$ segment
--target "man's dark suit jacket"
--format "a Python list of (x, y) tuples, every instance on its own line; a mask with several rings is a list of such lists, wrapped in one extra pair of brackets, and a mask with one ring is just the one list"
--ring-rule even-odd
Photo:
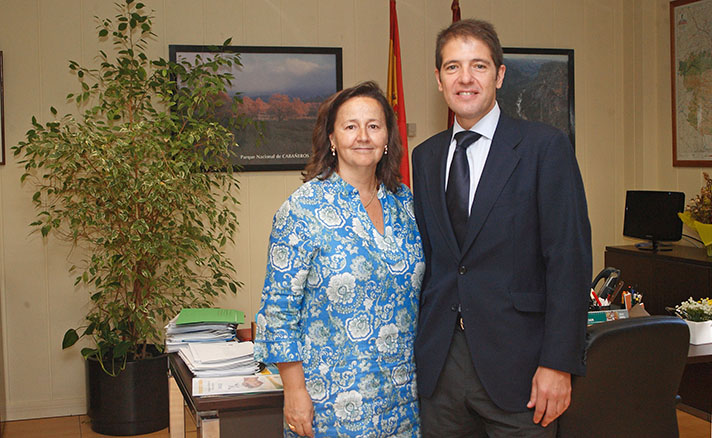
[(493, 402), (505, 411), (524, 412), (530, 395), (532, 378), (539, 365), (580, 375), (585, 372), (583, 359), (587, 309), (591, 278), (591, 238), (584, 189), (572, 146), (563, 132), (543, 124), (513, 119), (501, 114), (474, 200), (462, 251), (458, 246), (448, 215), (445, 198), (445, 167), (452, 129), (436, 134), (413, 150), (415, 212), (422, 238), (427, 265), (421, 294), (419, 320), (415, 349), (419, 392), (425, 398), (432, 395), (446, 358), (456, 322), (457, 309), (460, 304), (468, 344), (476, 371)]

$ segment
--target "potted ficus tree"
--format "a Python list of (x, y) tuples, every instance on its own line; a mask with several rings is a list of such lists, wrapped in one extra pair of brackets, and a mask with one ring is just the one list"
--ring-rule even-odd
[(87, 360), (88, 378), (88, 409), (94, 431), (116, 435), (143, 434), (168, 426), (166, 358), (161, 355), (164, 323), (183, 307), (207, 306), (220, 293), (235, 293), (240, 284), (234, 279), (235, 269), (223, 249), (236, 232), (237, 181), (229, 163), (230, 148), (234, 143), (233, 128), (216, 123), (214, 114), (232, 113), (232, 121), (238, 128), (252, 122), (236, 113), (239, 96), (226, 100), (226, 86), (231, 80), (230, 68), (240, 61), (236, 55), (204, 57), (191, 61), (172, 62), (147, 57), (147, 44), (152, 38), (152, 13), (133, 0), (117, 3), (116, 19), (99, 19), (98, 38), (114, 48), (99, 52), (97, 69), (84, 67), (70, 60), (69, 69), (76, 74), (82, 88), (67, 98), (77, 104), (81, 116), (68, 115), (42, 125), (34, 116), (25, 140), (13, 149), (26, 169), (21, 181), (34, 184), (33, 201), (39, 213), (33, 225), (45, 236), (54, 236), (78, 246), (87, 258), (70, 269), (76, 273), (76, 284), (91, 292), (85, 323), (66, 332), (62, 348), (72, 347), (83, 336), (92, 342), (80, 351)]

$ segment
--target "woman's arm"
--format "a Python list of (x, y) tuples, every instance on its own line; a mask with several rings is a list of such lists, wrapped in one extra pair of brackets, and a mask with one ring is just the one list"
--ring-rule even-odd
[(312, 401), (306, 389), (302, 362), (283, 362), (277, 364), (284, 387), (284, 418), (291, 430), (301, 436), (314, 437), (314, 433), (312, 428), (313, 412), (313, 406)]

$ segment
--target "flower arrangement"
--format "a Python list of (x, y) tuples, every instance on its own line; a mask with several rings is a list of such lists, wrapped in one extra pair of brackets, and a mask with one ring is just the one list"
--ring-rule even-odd
[(695, 220), (704, 224), (712, 224), (712, 179), (707, 172), (703, 172), (703, 176), (705, 180), (705, 184), (701, 189), (700, 193), (691, 200), (686, 209), (686, 211), (690, 213), (690, 217)]
[(691, 297), (675, 307), (676, 313), (688, 321), (699, 322), (708, 321), (712, 320), (712, 299), (708, 298), (703, 298), (696, 301)]
[(684, 224), (697, 231), (701, 240), (706, 247), (708, 256), (712, 256), (712, 179), (708, 173), (703, 172), (703, 176), (705, 180), (705, 185), (701, 188), (700, 193), (690, 200), (684, 212), (678, 213), (678, 215)]

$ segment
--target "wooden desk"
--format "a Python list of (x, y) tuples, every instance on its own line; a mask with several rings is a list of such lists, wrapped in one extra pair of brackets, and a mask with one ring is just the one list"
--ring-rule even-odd
[(169, 354), (169, 371), (170, 438), (184, 438), (185, 411), (184, 404), (195, 417), (199, 438), (240, 437), (281, 438), (283, 434), (283, 396), (282, 392), (220, 396), (194, 397), (192, 393), (192, 373), (176, 353)]
[(708, 421), (712, 421), (712, 344), (692, 345), (691, 343), (689, 350), (687, 364), (683, 374), (678, 392), (682, 400), (678, 407), (682, 410), (686, 412)]

